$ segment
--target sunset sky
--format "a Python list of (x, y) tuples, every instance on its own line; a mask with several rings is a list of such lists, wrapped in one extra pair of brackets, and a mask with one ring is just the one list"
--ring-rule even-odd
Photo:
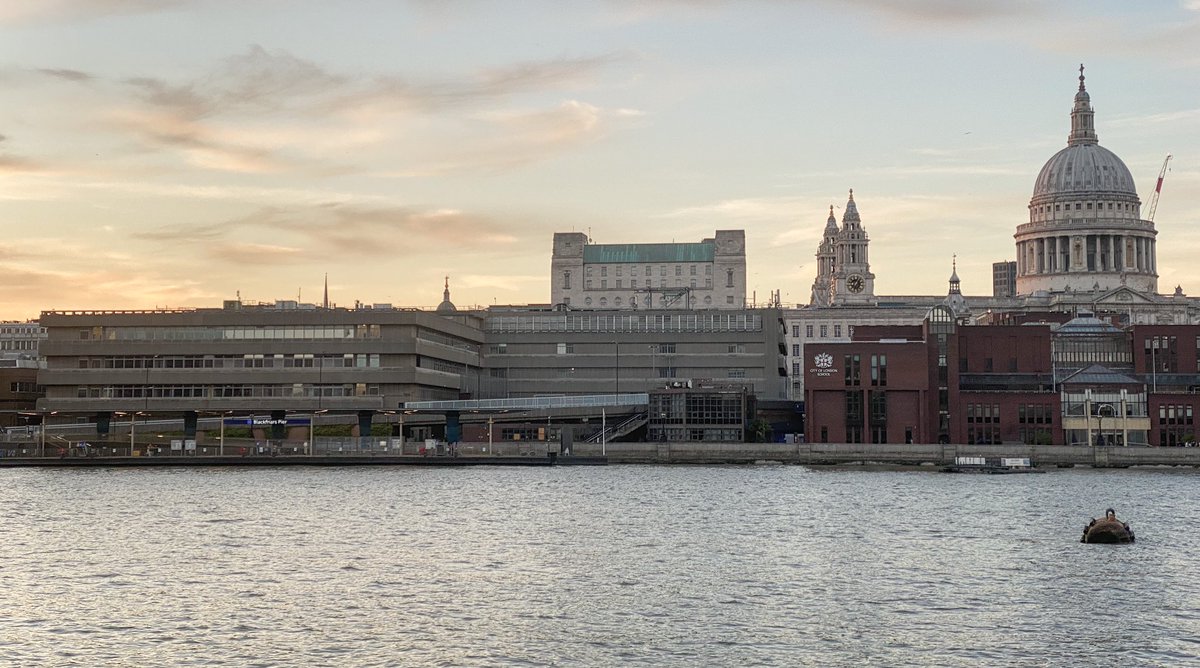
[(0, 319), (34, 319), (41, 310), (219, 306), (222, 299), (319, 301), (326, 272), (332, 301), (434, 307), (447, 274), (456, 305), (547, 302), (552, 232), (585, 231), (598, 243), (698, 241), (719, 229), (746, 229), (749, 289), (762, 301), (777, 288), (786, 304), (807, 303), (815, 269), (814, 253), (831, 203), (841, 208), (851, 187), (867, 232), (877, 294), (945, 294), (953, 254), (966, 294), (991, 294), (991, 262), (1014, 258), (1012, 233), (1023, 220), (1037, 170), (1065, 144), (1079, 64), (1084, 62), (1101, 144), (1125, 160), (1146, 203), (1166, 153), (1174, 154), (1156, 216), (1160, 292), (1200, 290), (1200, 1), (868, 0), (720, 0), (608, 1), (2, 0), (0, 9)]

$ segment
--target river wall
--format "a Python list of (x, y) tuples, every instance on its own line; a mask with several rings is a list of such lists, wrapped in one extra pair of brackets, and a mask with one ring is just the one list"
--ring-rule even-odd
[(742, 464), (765, 460), (811, 465), (879, 464), (912, 466), (953, 464), (958, 456), (985, 457), (989, 459), (1012, 458), (1029, 458), (1033, 465), (1041, 467), (1068, 466), (1116, 467), (1143, 466), (1181, 466), (1200, 467), (1200, 447), (1107, 447), (1034, 445), (852, 444), (824, 443), (787, 443), (619, 442), (605, 444), (574, 444), (573, 454), (593, 456), (605, 455), (610, 463), (713, 464)]

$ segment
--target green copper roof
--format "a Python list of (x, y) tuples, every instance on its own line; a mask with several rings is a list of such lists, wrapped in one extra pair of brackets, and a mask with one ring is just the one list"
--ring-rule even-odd
[(661, 243), (659, 244), (589, 244), (584, 247), (584, 262), (589, 263), (653, 263), (676, 262), (713, 262), (716, 248), (710, 243)]

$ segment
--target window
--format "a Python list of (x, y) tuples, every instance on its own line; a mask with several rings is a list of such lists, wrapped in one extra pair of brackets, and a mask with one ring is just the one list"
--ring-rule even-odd
[(727, 374), (727, 378), (734, 378), (741, 379), (746, 377), (746, 372), (744, 368), (729, 368)]
[(623, 279), (618, 278), (616, 281), (616, 288), (621, 289), (623, 288)]
[(861, 360), (860, 355), (854, 354), (846, 354), (843, 359), (844, 381), (846, 386), (857, 386), (861, 384), (861, 371), (860, 366)]
[(795, 360), (792, 364), (792, 376), (798, 376), (802, 374), (801, 367), (801, 363)]
[(792, 325), (792, 337), (795, 338), (799, 338), (800, 336), (799, 330), (800, 331), (799, 325)]
[(563, 272), (564, 288), (568, 290), (571, 289), (571, 273), (569, 270)]
[(633, 264), (630, 268), (630, 275), (633, 276), (637, 276), (638, 274), (638, 266)]
[(730, 288), (734, 287), (733, 269), (726, 269), (726, 287)]
[(834, 337), (842, 337), (842, 328), (841, 324), (834, 324)]
[(696, 265), (689, 265), (689, 275), (694, 276), (698, 275), (697, 274), (697, 269)]
[(608, 283), (607, 279), (601, 279), (601, 286), (600, 284), (601, 289), (606, 289)]
[(592, 289), (592, 280), (590, 279), (585, 279), (585, 289), (588, 290)]
[(726, 301), (727, 305), (733, 305), (734, 303), (734, 298), (731, 294), (726, 297)]
[(877, 355), (871, 355), (871, 371), (871, 386), (887, 386), (887, 361), (885, 353)]
[[(805, 326), (805, 334), (806, 338), (813, 338), (814, 330), (814, 326), (810, 324)], [(1200, 348), (1200, 337), (1198, 337), (1198, 348)]]
[(745, 353), (745, 343), (736, 343), (734, 344), (729, 344), (727, 347), (727, 353), (734, 354)]
[(630, 282), (630, 287), (631, 289), (635, 289), (638, 287), (638, 283), (637, 279), (632, 279), (631, 277)]
[(608, 275), (608, 267), (606, 266), (602, 266), (600, 276), (604, 277)]
[(589, 265), (585, 267), (585, 277), (592, 277), (593, 267)]
[(675, 268), (675, 275), (678, 276), (682, 276), (682, 269), (683, 269), (682, 265), (681, 265), (676, 264), (674, 268)]
[(800, 344), (792, 344), (792, 357), (798, 357), (801, 355), (800, 348)]
[(622, 265), (617, 265), (615, 268), (615, 272), (618, 277), (622, 276), (623, 270), (623, 269)]
[(828, 338), (828, 325), (820, 325), (820, 338)]
[(573, 343), (557, 343), (557, 354), (560, 355), (574, 353), (574, 347)]

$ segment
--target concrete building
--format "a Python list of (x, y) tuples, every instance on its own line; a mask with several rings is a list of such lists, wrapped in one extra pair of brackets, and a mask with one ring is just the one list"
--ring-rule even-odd
[(40, 343), (46, 338), (46, 329), (36, 321), (23, 322), (5, 321), (0, 323), (0, 356), (12, 354), (31, 356), (35, 358), (38, 356)]
[(745, 235), (743, 230), (717, 230), (714, 237), (695, 243), (595, 244), (583, 233), (554, 233), (551, 275), (551, 304), (586, 309), (741, 309), (746, 307), (746, 272)]
[(993, 281), (992, 296), (998, 298), (1010, 298), (1016, 296), (1016, 287), (1017, 265), (1016, 261), (1004, 261), (993, 263), (992, 268)]
[(783, 322), (779, 309), (698, 310), (649, 310), (601, 311), (502, 307), (490, 309), (486, 316), (486, 347), (483, 391), (488, 398), (645, 392), (677, 382), (696, 381), (733, 382), (748, 387), (761, 399), (785, 399), (787, 395)]
[(46, 367), (38, 378), (46, 393), (38, 402), (38, 410), (93, 416), (101, 432), (116, 413), (184, 417), (186, 429), (194, 432), (199, 413), (284, 414), (288, 412), (337, 412), (358, 414), (360, 428), (367, 428), (376, 412), (393, 410), (405, 401), (455, 399), (478, 391), (483, 339), (480, 319), (469, 314), (442, 315), (414, 310), (361, 308), (284, 308), (289, 304), (255, 305), (230, 300), (222, 308), (150, 311), (52, 311), (41, 314), (48, 336), (42, 347)]

